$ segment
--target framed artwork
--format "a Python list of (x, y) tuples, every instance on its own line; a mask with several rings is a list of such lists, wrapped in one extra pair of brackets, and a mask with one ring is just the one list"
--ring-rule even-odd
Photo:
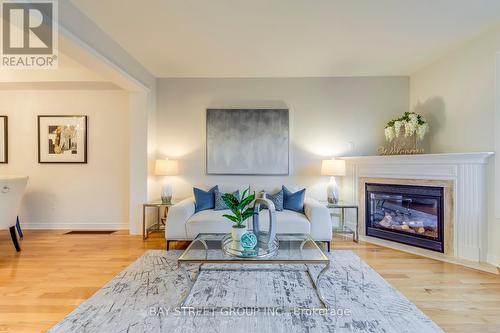
[(39, 163), (87, 163), (87, 116), (75, 115), (70, 116), (64, 115), (38, 115), (38, 157)]
[(206, 166), (207, 174), (238, 175), (289, 175), (289, 109), (207, 109), (207, 121)]
[(6, 116), (0, 116), (0, 163), (8, 163), (8, 117)]

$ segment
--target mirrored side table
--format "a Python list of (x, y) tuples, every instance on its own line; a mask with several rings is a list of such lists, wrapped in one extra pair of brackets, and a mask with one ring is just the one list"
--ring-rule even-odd
[[(164, 231), (165, 229), (166, 219), (168, 212), (169, 208), (175, 204), (175, 202), (167, 203), (163, 203), (159, 200), (148, 202), (143, 204), (143, 238), (144, 240), (148, 238), (150, 233)], [(153, 208), (157, 210), (157, 219), (156, 223), (148, 226), (147, 223), (146, 213), (148, 208)], [(162, 208), (164, 208), (163, 213), (161, 215)]]
[[(356, 204), (351, 204), (340, 202), (336, 204), (325, 202), (326, 207), (331, 210), (331, 217), (336, 216), (340, 216), (340, 223), (338, 227), (333, 227), (333, 233), (340, 234), (352, 234), (354, 243), (359, 241), (359, 206)], [(346, 225), (345, 216), (345, 210), (350, 209), (355, 210), (356, 221), (354, 229)], [(340, 215), (333, 213), (332, 210), (340, 210)]]

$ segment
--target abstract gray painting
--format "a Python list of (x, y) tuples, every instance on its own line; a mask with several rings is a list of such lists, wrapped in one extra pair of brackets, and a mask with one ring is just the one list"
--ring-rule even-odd
[(207, 109), (207, 141), (206, 162), (207, 174), (264, 175), (289, 175), (289, 113), (287, 109)]

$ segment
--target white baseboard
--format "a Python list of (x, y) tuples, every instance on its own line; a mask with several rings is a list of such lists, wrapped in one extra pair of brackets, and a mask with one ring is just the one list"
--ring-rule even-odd
[(472, 261), (444, 255), (444, 254), (432, 251), (390, 241), (368, 236), (360, 235), (359, 239), (365, 242), (401, 251), (437, 260), (445, 262), (464, 266), (470, 268), (495, 274), (500, 274), (500, 272), (496, 265), (491, 264), (490, 260), (488, 260), (488, 263)]
[(489, 263), (500, 268), (500, 256), (497, 256), (492, 254), (488, 254), (487, 257), (487, 259), (488, 263)]
[(125, 230), (129, 229), (128, 224), (112, 223), (67, 223), (63, 224), (45, 223), (23, 223), (21, 220), (21, 225), (22, 229), (31, 230)]

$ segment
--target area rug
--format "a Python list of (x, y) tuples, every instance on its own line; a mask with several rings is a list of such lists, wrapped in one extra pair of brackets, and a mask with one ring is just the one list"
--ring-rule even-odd
[[(49, 331), (51, 333), (97, 332), (101, 333), (170, 332), (234, 332), (257, 333), (270, 332), (276, 333), (307, 332), (443, 332), (439, 327), (356, 255), (352, 252), (339, 250), (328, 254), (331, 261), (329, 269), (322, 277), (319, 286), (325, 299), (332, 307), (327, 310), (322, 309), (306, 273), (297, 265), (298, 270), (290, 270), (290, 265), (281, 270), (266, 270), (277, 266), (261, 265), (264, 271), (202, 271), (187, 300), (188, 305), (196, 306), (196, 310), (177, 307), (184, 293), (188, 291), (189, 285), (187, 275), (177, 268), (177, 258), (181, 252), (155, 250), (147, 252)], [(199, 307), (218, 306), (218, 311), (199, 311)], [(296, 309), (291, 311), (279, 311), (284, 305)], [(264, 310), (252, 310), (262, 306), (270, 307)], [(322, 267), (312, 267), (318, 272)]]

